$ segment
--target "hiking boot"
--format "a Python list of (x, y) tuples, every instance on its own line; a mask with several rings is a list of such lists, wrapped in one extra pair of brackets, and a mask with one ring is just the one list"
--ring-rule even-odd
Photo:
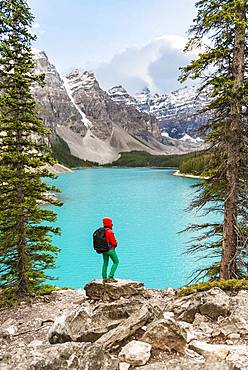
[(110, 277), (106, 280), (109, 280), (107, 282), (112, 283), (116, 283), (119, 281), (115, 279), (116, 278)]

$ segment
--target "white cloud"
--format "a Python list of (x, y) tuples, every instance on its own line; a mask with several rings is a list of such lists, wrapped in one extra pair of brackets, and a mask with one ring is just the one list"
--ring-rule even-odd
[(154, 92), (162, 92), (171, 91), (180, 87), (180, 84), (177, 80), (180, 74), (179, 67), (187, 65), (192, 58), (192, 54), (185, 54), (183, 51), (187, 39), (173, 35), (165, 35), (155, 39), (140, 47), (137, 46), (128, 48), (120, 53), (115, 55), (110, 62), (101, 65), (96, 68), (96, 76), (99, 80), (103, 88), (107, 89), (117, 84), (122, 84), (131, 93), (136, 92), (147, 86)]

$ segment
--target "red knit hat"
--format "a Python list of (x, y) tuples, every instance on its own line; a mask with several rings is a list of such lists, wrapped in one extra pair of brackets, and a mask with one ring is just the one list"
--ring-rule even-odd
[(112, 228), (113, 225), (112, 220), (111, 218), (106, 218), (108, 217), (102, 219), (104, 227), (108, 227)]

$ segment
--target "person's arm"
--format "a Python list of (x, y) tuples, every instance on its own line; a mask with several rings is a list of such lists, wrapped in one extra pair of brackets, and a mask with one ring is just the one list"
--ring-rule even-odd
[(116, 247), (118, 243), (116, 239), (115, 238), (114, 232), (111, 230), (108, 231), (109, 243), (112, 245), (110, 246), (114, 246)]

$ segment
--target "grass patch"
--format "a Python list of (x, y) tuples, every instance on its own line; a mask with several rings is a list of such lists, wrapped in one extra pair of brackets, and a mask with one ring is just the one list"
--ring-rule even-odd
[(88, 161), (83, 160), (76, 157), (71, 154), (68, 144), (61, 138), (57, 136), (56, 140), (51, 142), (51, 148), (53, 155), (54, 159), (65, 166), (70, 168), (81, 167), (93, 167), (98, 166), (98, 163), (96, 163)]
[(2, 288), (0, 291), (0, 309), (6, 308), (9, 307), (14, 307), (19, 306), (21, 302), (25, 302), (30, 304), (38, 297), (40, 297), (51, 294), (52, 292), (62, 290), (71, 289), (73, 288), (63, 287), (58, 287), (47, 284), (43, 284), (36, 288), (34, 292), (33, 291), (30, 295), (22, 296), (18, 296), (17, 293), (16, 289), (12, 288)]
[(248, 279), (242, 279), (238, 280), (234, 279), (229, 279), (231, 280), (220, 280), (204, 282), (189, 286), (180, 288), (177, 293), (177, 296), (186, 296), (194, 293), (211, 290), (211, 288), (218, 287), (222, 289), (222, 290), (237, 291), (243, 289), (248, 290)]

